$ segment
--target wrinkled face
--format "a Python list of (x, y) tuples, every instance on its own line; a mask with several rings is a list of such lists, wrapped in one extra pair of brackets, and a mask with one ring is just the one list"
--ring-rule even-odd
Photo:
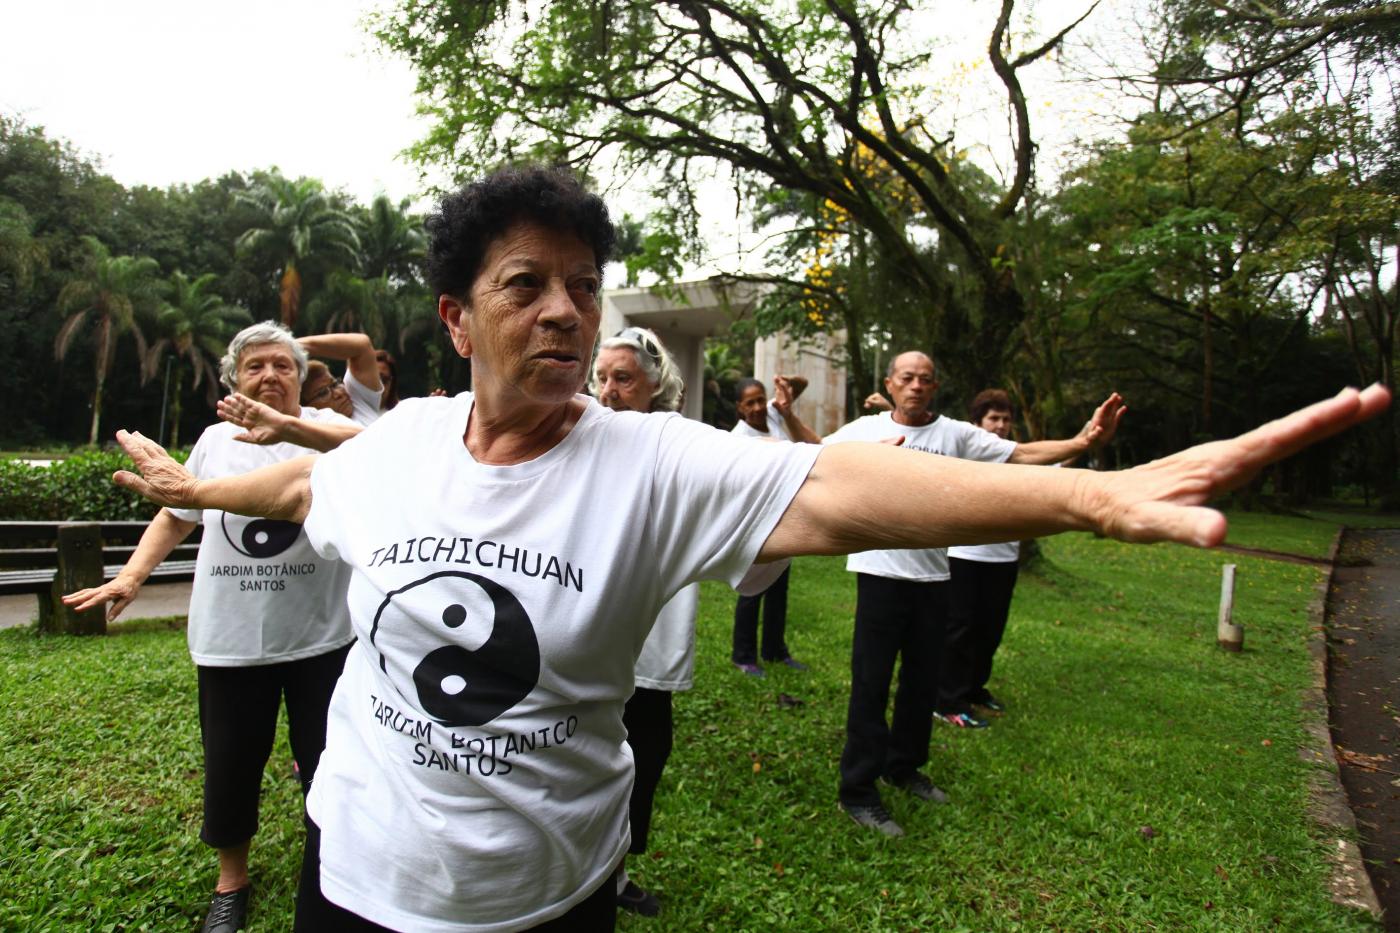
[(925, 355), (918, 352), (907, 352), (896, 357), (891, 375), (885, 379), (885, 387), (895, 406), (895, 413), (905, 421), (917, 422), (924, 419), (938, 386), (935, 376), (933, 362)]
[(346, 417), (352, 417), (353, 405), (348, 391), (341, 380), (335, 378), (324, 370), (309, 376), (302, 389), (302, 402), (309, 407), (321, 409), (330, 409)]
[(1011, 411), (991, 409), (987, 412), (977, 426), (1004, 439), (1009, 439), (1011, 430), (1012, 416)]
[(510, 404), (564, 404), (582, 389), (600, 318), (598, 295), (601, 278), (591, 247), (572, 234), (524, 222), (510, 228), (490, 245), (465, 300), (445, 295), (439, 297), (439, 312), (460, 355), (473, 360), (473, 384), (479, 398), (498, 398)]
[(750, 385), (740, 395), (737, 402), (737, 410), (739, 415), (750, 427), (763, 432), (767, 432), (767, 404), (766, 393), (763, 387), (756, 385)]
[(647, 379), (638, 361), (634, 350), (624, 347), (601, 349), (594, 365), (595, 379), (598, 389), (598, 398), (601, 403), (616, 411), (630, 410), (641, 412), (650, 411), (653, 394), (655, 388)]
[(235, 373), (235, 379), (238, 392), (263, 403), (285, 414), (296, 415), (300, 410), (300, 378), (294, 355), (281, 343), (264, 343), (247, 346), (239, 356)]

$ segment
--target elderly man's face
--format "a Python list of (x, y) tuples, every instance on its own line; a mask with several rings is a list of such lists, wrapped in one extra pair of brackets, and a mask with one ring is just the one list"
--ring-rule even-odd
[(895, 358), (892, 374), (885, 379), (885, 387), (895, 406), (895, 413), (903, 423), (923, 423), (938, 386), (932, 361), (922, 353), (908, 352)]
[(601, 350), (594, 364), (595, 380), (597, 384), (599, 402), (616, 411), (630, 410), (641, 412), (650, 411), (652, 397), (655, 387), (650, 383), (638, 362), (636, 352), (626, 347), (615, 347)]
[(473, 359), (473, 386), (479, 398), (549, 404), (566, 402), (582, 389), (600, 318), (598, 299), (600, 275), (591, 247), (573, 235), (533, 224), (516, 224), (491, 244), (464, 303), (448, 295), (439, 298), (439, 314), (447, 325), (459, 354)]
[(300, 377), (294, 356), (286, 347), (279, 343), (262, 343), (246, 347), (239, 357), (235, 373), (238, 392), (263, 403), (285, 414), (297, 415), (300, 411)]

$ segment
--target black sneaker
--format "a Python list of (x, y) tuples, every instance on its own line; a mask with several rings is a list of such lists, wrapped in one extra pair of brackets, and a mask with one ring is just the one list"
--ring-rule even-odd
[(640, 888), (635, 882), (628, 880), (621, 892), (617, 894), (616, 901), (618, 907), (648, 917), (653, 917), (659, 914), (661, 907), (659, 900), (656, 896)]
[(982, 699), (973, 701), (973, 705), (995, 713), (1001, 713), (1005, 712), (1005, 705), (992, 695), (988, 694)]
[(201, 933), (234, 933), (245, 928), (247, 908), (250, 891), (249, 885), (231, 892), (214, 894)]
[(889, 781), (891, 785), (902, 790), (923, 801), (934, 803), (947, 803), (948, 799), (946, 792), (934, 785), (929, 778), (919, 772), (914, 772), (911, 776), (901, 781)]
[(886, 809), (881, 804), (865, 806), (840, 803), (841, 809), (858, 825), (875, 830), (889, 838), (904, 836), (904, 830), (893, 819)]

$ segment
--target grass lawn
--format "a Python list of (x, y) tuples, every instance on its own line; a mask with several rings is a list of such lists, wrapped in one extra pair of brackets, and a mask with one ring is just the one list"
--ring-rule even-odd
[[(1011, 708), (990, 730), (935, 729), (929, 774), (953, 796), (950, 806), (928, 806), (891, 791), (887, 802), (909, 835), (893, 841), (857, 828), (835, 808), (837, 761), (842, 744), (854, 586), (838, 559), (801, 559), (793, 569), (788, 642), (810, 672), (773, 669), (763, 681), (743, 677), (727, 663), (733, 593), (707, 583), (702, 599), (695, 689), (676, 698), (676, 747), (659, 793), (650, 854), (629, 863), (634, 878), (664, 899), (662, 918), (621, 917), (623, 930), (1376, 930), (1367, 916), (1332, 904), (1326, 896), (1327, 848), (1310, 829), (1299, 697), (1310, 681), (1306, 608), (1320, 575), (1318, 568), (1162, 546), (1141, 549), (1075, 534), (1046, 541), (1044, 560), (1022, 579), (992, 688)], [(213, 878), (214, 859), (196, 839), (201, 805), (194, 677), (179, 629), (145, 622), (106, 639), (40, 639), (24, 631), (0, 631), (0, 789), (0, 930), (166, 930), (197, 927)], [(288, 930), (299, 853), (299, 798), (282, 744), (266, 777), (262, 829), (254, 845), (254, 930)], [(1246, 652), (1228, 656), (1213, 645), (1220, 564), (1239, 564), (1236, 614), (1246, 631)], [(1250, 547), (1314, 547), (1311, 520), (1270, 517), (1248, 529)], [(805, 706), (780, 710), (779, 693), (801, 697)]]

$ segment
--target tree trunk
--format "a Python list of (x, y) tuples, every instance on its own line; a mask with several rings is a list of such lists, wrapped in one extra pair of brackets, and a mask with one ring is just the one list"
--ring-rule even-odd
[(176, 366), (175, 390), (171, 402), (171, 431), (169, 445), (171, 449), (179, 447), (180, 421), (182, 410), (182, 402), (181, 389), (183, 380), (184, 368), (181, 364)]
[(109, 316), (104, 315), (99, 324), (95, 352), (95, 382), (92, 406), (92, 417), (88, 444), (95, 447), (98, 442), (102, 396), (110, 353), (111, 335), (111, 321)]

